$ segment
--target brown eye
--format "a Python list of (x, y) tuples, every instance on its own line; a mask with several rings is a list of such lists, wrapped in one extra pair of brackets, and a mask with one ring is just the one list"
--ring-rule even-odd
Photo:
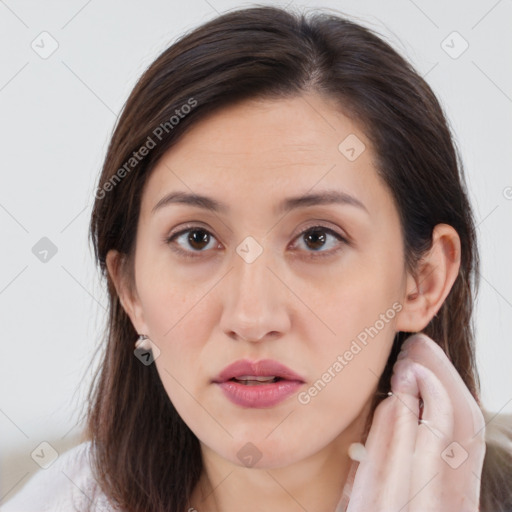
[[(305, 252), (313, 253), (308, 256), (315, 257), (321, 257), (331, 255), (339, 250), (342, 243), (348, 243), (347, 240), (335, 231), (324, 226), (314, 226), (308, 228), (300, 233), (297, 238), (297, 240), (304, 240), (304, 244), (308, 250)], [(324, 250), (325, 246), (328, 248)]]
[(174, 251), (186, 257), (196, 257), (201, 256), (201, 252), (207, 252), (209, 243), (216, 238), (211, 233), (203, 228), (198, 226), (194, 227), (190, 227), (173, 234), (164, 240), (165, 242), (170, 245)]
[(186, 239), (187, 243), (193, 248), (197, 250), (201, 250), (204, 248), (204, 244), (208, 243), (210, 235), (207, 231), (203, 230), (195, 229), (194, 230), (190, 230), (186, 233), (189, 233)]
[(306, 234), (304, 238), (307, 244), (311, 249), (316, 250), (321, 249), (326, 243), (327, 237), (324, 230), (309, 230)]

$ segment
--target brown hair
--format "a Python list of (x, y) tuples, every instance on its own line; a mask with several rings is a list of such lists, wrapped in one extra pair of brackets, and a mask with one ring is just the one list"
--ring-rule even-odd
[[(479, 382), (475, 362), (472, 311), (478, 287), (479, 264), (474, 221), (465, 186), (462, 165), (441, 106), (427, 83), (402, 56), (372, 31), (335, 13), (296, 14), (276, 7), (257, 6), (225, 13), (178, 39), (156, 59), (142, 75), (128, 99), (112, 135), (100, 177), (89, 229), (96, 259), (109, 288), (109, 318), (101, 354), (102, 359), (89, 392), (86, 436), (93, 441), (93, 469), (103, 491), (113, 502), (128, 511), (183, 512), (203, 469), (198, 439), (179, 416), (164, 389), (154, 364), (145, 366), (132, 354), (137, 334), (118, 297), (106, 267), (106, 253), (113, 248), (125, 254), (125, 272), (133, 278), (133, 255), (142, 191), (149, 174), (163, 154), (195, 124), (209, 114), (229, 104), (251, 98), (285, 98), (311, 91), (336, 100), (343, 111), (362, 126), (376, 153), (377, 171), (392, 192), (401, 220), (407, 268), (413, 272), (420, 256), (431, 247), (433, 227), (440, 222), (454, 226), (461, 240), (461, 262), (459, 274), (443, 305), (423, 331), (442, 347), (479, 404)], [(503, 511), (512, 506), (510, 485), (512, 455), (502, 447), (511, 438), (510, 423), (502, 423), (498, 435), (488, 436), (481, 486), (481, 511)], [(372, 412), (389, 389), (392, 365), (407, 333), (398, 332), (375, 397)], [(155, 144), (143, 158), (131, 160), (134, 154), (151, 139)]]

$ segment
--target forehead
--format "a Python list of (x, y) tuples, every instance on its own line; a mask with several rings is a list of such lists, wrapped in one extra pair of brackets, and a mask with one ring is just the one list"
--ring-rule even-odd
[(364, 132), (332, 102), (316, 95), (309, 94), (288, 99), (270, 100), (250, 100), (221, 109), (198, 122), (162, 157), (149, 178), (143, 200), (143, 209), (149, 212), (165, 192), (178, 191), (214, 196), (226, 203), (250, 201), (275, 202), (280, 198), (325, 189), (336, 189), (357, 197), (368, 206), (391, 200), (375, 169), (373, 150)]
[[(227, 164), (231, 161), (237, 162), (248, 155), (260, 162), (274, 163), (273, 168), (280, 163), (309, 164), (330, 160), (334, 162), (339, 156), (339, 144), (347, 135), (354, 134), (368, 146), (365, 134), (358, 128), (354, 122), (339, 111), (334, 111), (335, 106), (332, 100), (327, 100), (316, 95), (309, 94), (286, 99), (272, 100), (249, 100), (226, 107), (210, 115), (195, 125), (174, 147), (175, 158), (179, 158), (178, 153), (191, 151), (186, 158), (199, 158), (206, 153), (213, 163)], [(250, 165), (251, 161), (245, 163)]]

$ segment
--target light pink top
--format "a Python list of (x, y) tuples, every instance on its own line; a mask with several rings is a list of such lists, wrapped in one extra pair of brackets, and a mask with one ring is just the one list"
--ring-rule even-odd
[[(83, 512), (87, 510), (89, 505), (94, 512), (119, 512), (109, 502), (92, 475), (89, 456), (91, 447), (91, 441), (86, 441), (63, 453), (57, 459), (49, 468), (38, 470), (15, 495), (9, 494), (0, 505), (0, 512)], [(335, 512), (345, 512), (347, 507), (358, 462), (353, 462), (339, 502)]]
[(53, 464), (46, 469), (39, 469), (15, 495), (9, 494), (0, 505), (0, 512), (71, 512), (75, 510), (81, 512), (88, 509), (87, 505), (91, 505), (91, 510), (99, 512), (115, 512), (116, 509), (112, 508), (92, 475), (89, 457), (91, 442), (86, 441), (61, 454)]

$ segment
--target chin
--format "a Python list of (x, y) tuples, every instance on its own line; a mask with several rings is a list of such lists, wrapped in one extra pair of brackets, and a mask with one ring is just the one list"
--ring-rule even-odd
[(257, 469), (266, 469), (268, 470), (286, 467), (299, 461), (296, 455), (274, 453), (269, 456), (268, 453), (265, 457), (264, 453), (259, 460), (251, 465), (251, 463), (240, 460), (235, 452), (235, 459), (231, 458), (231, 462), (242, 468)]
[(301, 446), (308, 447), (307, 453), (303, 453), (296, 442), (292, 445), (283, 446), (282, 441), (274, 442), (265, 439), (253, 442), (248, 441), (239, 441), (235, 443), (235, 450), (226, 454), (225, 457), (237, 466), (258, 469), (274, 469), (288, 466), (297, 462), (310, 455), (311, 448), (306, 442)]

